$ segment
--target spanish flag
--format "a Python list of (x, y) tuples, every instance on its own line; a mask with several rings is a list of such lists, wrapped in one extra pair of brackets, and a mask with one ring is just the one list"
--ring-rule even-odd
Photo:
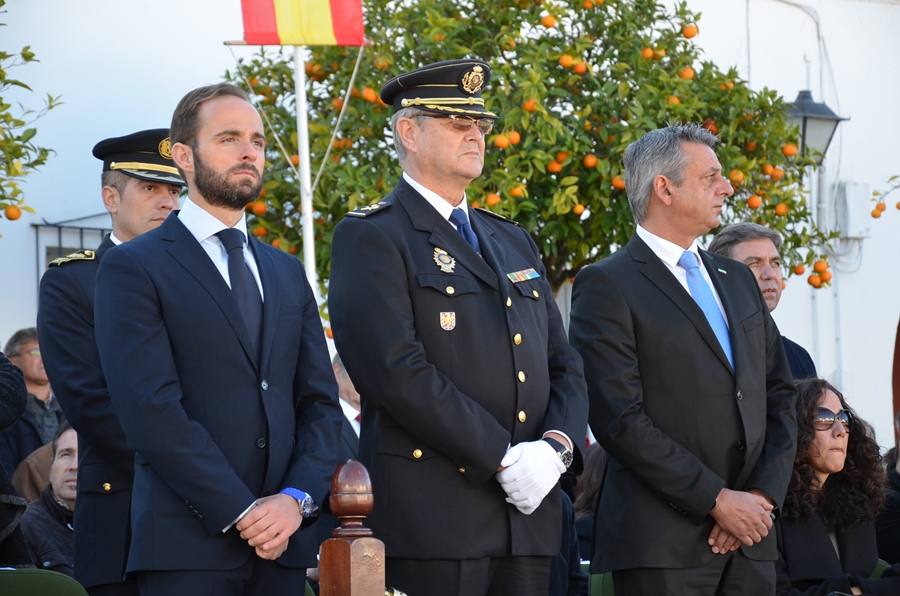
[(242, 0), (244, 39), (249, 45), (346, 45), (359, 46), (363, 44), (364, 34), (362, 0)]

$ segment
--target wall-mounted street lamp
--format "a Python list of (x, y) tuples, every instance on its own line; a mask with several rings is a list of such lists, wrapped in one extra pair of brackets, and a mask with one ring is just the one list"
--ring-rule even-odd
[(820, 165), (839, 123), (847, 118), (840, 117), (824, 103), (814, 102), (810, 90), (801, 90), (793, 104), (789, 104), (788, 112), (792, 124), (798, 126), (801, 132), (801, 155), (806, 155), (806, 148), (809, 147), (818, 151), (820, 155), (814, 157), (816, 164)]

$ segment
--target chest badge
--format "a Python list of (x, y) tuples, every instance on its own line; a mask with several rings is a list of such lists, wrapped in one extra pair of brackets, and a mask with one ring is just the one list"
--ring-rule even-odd
[(456, 263), (455, 259), (444, 250), (435, 246), (433, 258), (436, 264), (440, 267), (442, 272), (449, 273), (453, 273)]
[(454, 329), (456, 325), (456, 312), (440, 312), (440, 318), (441, 328), (447, 331), (450, 331)]

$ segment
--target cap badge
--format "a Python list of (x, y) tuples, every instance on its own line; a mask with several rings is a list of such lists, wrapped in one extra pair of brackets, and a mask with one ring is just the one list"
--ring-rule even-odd
[(449, 331), (453, 330), (456, 325), (456, 312), (440, 312), (440, 321), (442, 329)]
[(483, 69), (481, 66), (475, 66), (472, 70), (466, 72), (462, 78), (462, 87), (464, 91), (470, 94), (476, 94), (482, 87), (485, 79)]
[(453, 273), (456, 263), (455, 259), (448, 254), (445, 250), (435, 247), (433, 258), (436, 264), (440, 267), (442, 272), (449, 273)]
[(171, 145), (170, 137), (166, 137), (159, 143), (158, 147), (158, 151), (161, 157), (168, 160), (172, 160)]

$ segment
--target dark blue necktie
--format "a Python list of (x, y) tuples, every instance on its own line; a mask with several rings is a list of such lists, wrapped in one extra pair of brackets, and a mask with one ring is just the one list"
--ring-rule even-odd
[(216, 233), (228, 253), (228, 268), (231, 288), (236, 300), (255, 353), (255, 357), (259, 358), (259, 353), (262, 325), (262, 300), (257, 283), (249, 267), (245, 261), (243, 252), (244, 240), (243, 232), (234, 228), (228, 228)]
[(449, 221), (457, 226), (457, 230), (480, 256), (481, 250), (479, 242), (469, 221), (466, 213), (461, 208), (454, 208), (450, 216)]
[(702, 275), (695, 253), (685, 250), (677, 263), (686, 271), (687, 282), (690, 292), (695, 301), (704, 313), (709, 323), (724, 351), (730, 364), (734, 367), (731, 342), (726, 322), (711, 290), (708, 284)]

